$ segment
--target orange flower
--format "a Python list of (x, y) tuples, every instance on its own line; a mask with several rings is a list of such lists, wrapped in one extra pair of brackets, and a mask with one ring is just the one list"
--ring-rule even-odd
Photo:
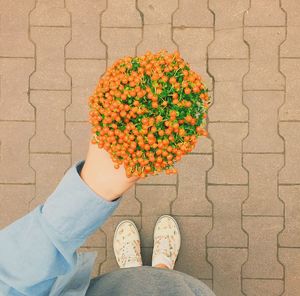
[[(108, 151), (116, 169), (123, 165), (127, 176), (139, 176), (143, 178), (149, 175), (155, 175), (164, 170), (168, 174), (176, 173), (173, 165), (194, 148), (198, 136), (206, 136), (205, 123), (209, 101), (208, 91), (200, 75), (190, 69), (190, 65), (181, 58), (178, 50), (171, 53), (163, 49), (155, 53), (148, 51), (143, 55), (138, 57), (124, 56), (113, 63), (99, 80), (93, 95), (88, 97), (89, 115), (89, 121), (92, 126), (91, 130), (93, 134), (92, 143), (96, 145), (101, 149)], [(200, 116), (202, 125), (197, 127), (197, 120)], [(185, 99), (187, 94), (189, 99)]]

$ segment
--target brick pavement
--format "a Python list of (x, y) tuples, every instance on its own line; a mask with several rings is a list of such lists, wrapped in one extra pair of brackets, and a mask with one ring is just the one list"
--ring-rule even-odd
[(125, 218), (134, 219), (141, 233), (144, 262), (150, 265), (153, 242), (151, 237), (155, 221), (159, 215), (168, 213), (175, 216), (181, 228), (183, 241), (176, 268), (202, 280), (212, 287), (218, 296), (268, 296), (275, 295), (298, 296), (300, 288), (300, 152), (297, 145), (300, 139), (300, 2), (296, 0), (136, 0), (86, 0), (26, 0), (22, 1), (0, 0), (0, 228), (5, 226), (43, 202), (54, 189), (66, 170), (76, 161), (84, 158), (87, 150), (89, 127), (87, 120), (87, 100), (99, 78), (116, 59), (126, 55), (141, 55), (147, 50), (157, 51), (162, 48), (172, 51), (178, 49), (191, 66), (203, 76), (213, 96), (213, 104), (209, 110), (209, 139), (201, 139), (195, 150), (178, 164), (179, 176), (158, 175), (141, 181), (125, 194), (126, 199), (105, 225), (89, 238), (81, 250), (98, 250), (98, 255), (93, 275), (117, 269), (112, 249), (113, 231), (118, 222)]

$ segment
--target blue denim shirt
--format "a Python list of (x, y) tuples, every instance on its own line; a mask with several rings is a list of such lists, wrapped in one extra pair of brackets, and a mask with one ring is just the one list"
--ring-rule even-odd
[(79, 176), (85, 160), (81, 160), (76, 163), (67, 171), (54, 191), (48, 198), (44, 204), (40, 205), (24, 216), (0, 231), (0, 295), (22, 295), (35, 296), (44, 295), (51, 296), (64, 295), (81, 296), (85, 295), (90, 282), (91, 273), (96, 256), (96, 252), (80, 253), (76, 251), (96, 229), (102, 225), (117, 207), (122, 198), (111, 202), (96, 194)]

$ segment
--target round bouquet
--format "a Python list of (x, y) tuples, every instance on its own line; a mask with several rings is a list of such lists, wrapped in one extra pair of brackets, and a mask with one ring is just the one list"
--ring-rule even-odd
[(183, 156), (194, 149), (199, 136), (207, 136), (206, 125), (207, 110), (210, 102), (207, 88), (198, 74), (191, 69), (189, 64), (182, 59), (178, 51), (171, 54), (165, 50), (161, 50), (155, 54), (150, 51), (146, 51), (145, 55), (136, 57), (126, 56), (116, 61), (99, 80), (93, 95), (89, 97), (89, 122), (91, 123), (93, 136), (92, 143), (106, 150), (110, 155), (116, 169), (124, 165), (127, 177), (136, 176), (143, 178), (149, 175), (155, 175), (165, 170), (166, 174), (173, 174), (177, 172), (174, 166)]

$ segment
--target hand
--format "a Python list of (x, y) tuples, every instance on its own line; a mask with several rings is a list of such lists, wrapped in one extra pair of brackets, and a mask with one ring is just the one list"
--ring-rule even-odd
[(132, 177), (128, 178), (126, 175), (125, 169), (122, 164), (119, 169), (114, 169), (114, 164), (108, 152), (104, 149), (100, 149), (97, 144), (92, 144), (90, 138), (88, 153), (83, 167), (80, 174), (81, 178), (88, 184), (91, 189), (108, 201), (112, 201), (120, 196), (131, 187), (135, 184), (135, 182), (141, 177)]

